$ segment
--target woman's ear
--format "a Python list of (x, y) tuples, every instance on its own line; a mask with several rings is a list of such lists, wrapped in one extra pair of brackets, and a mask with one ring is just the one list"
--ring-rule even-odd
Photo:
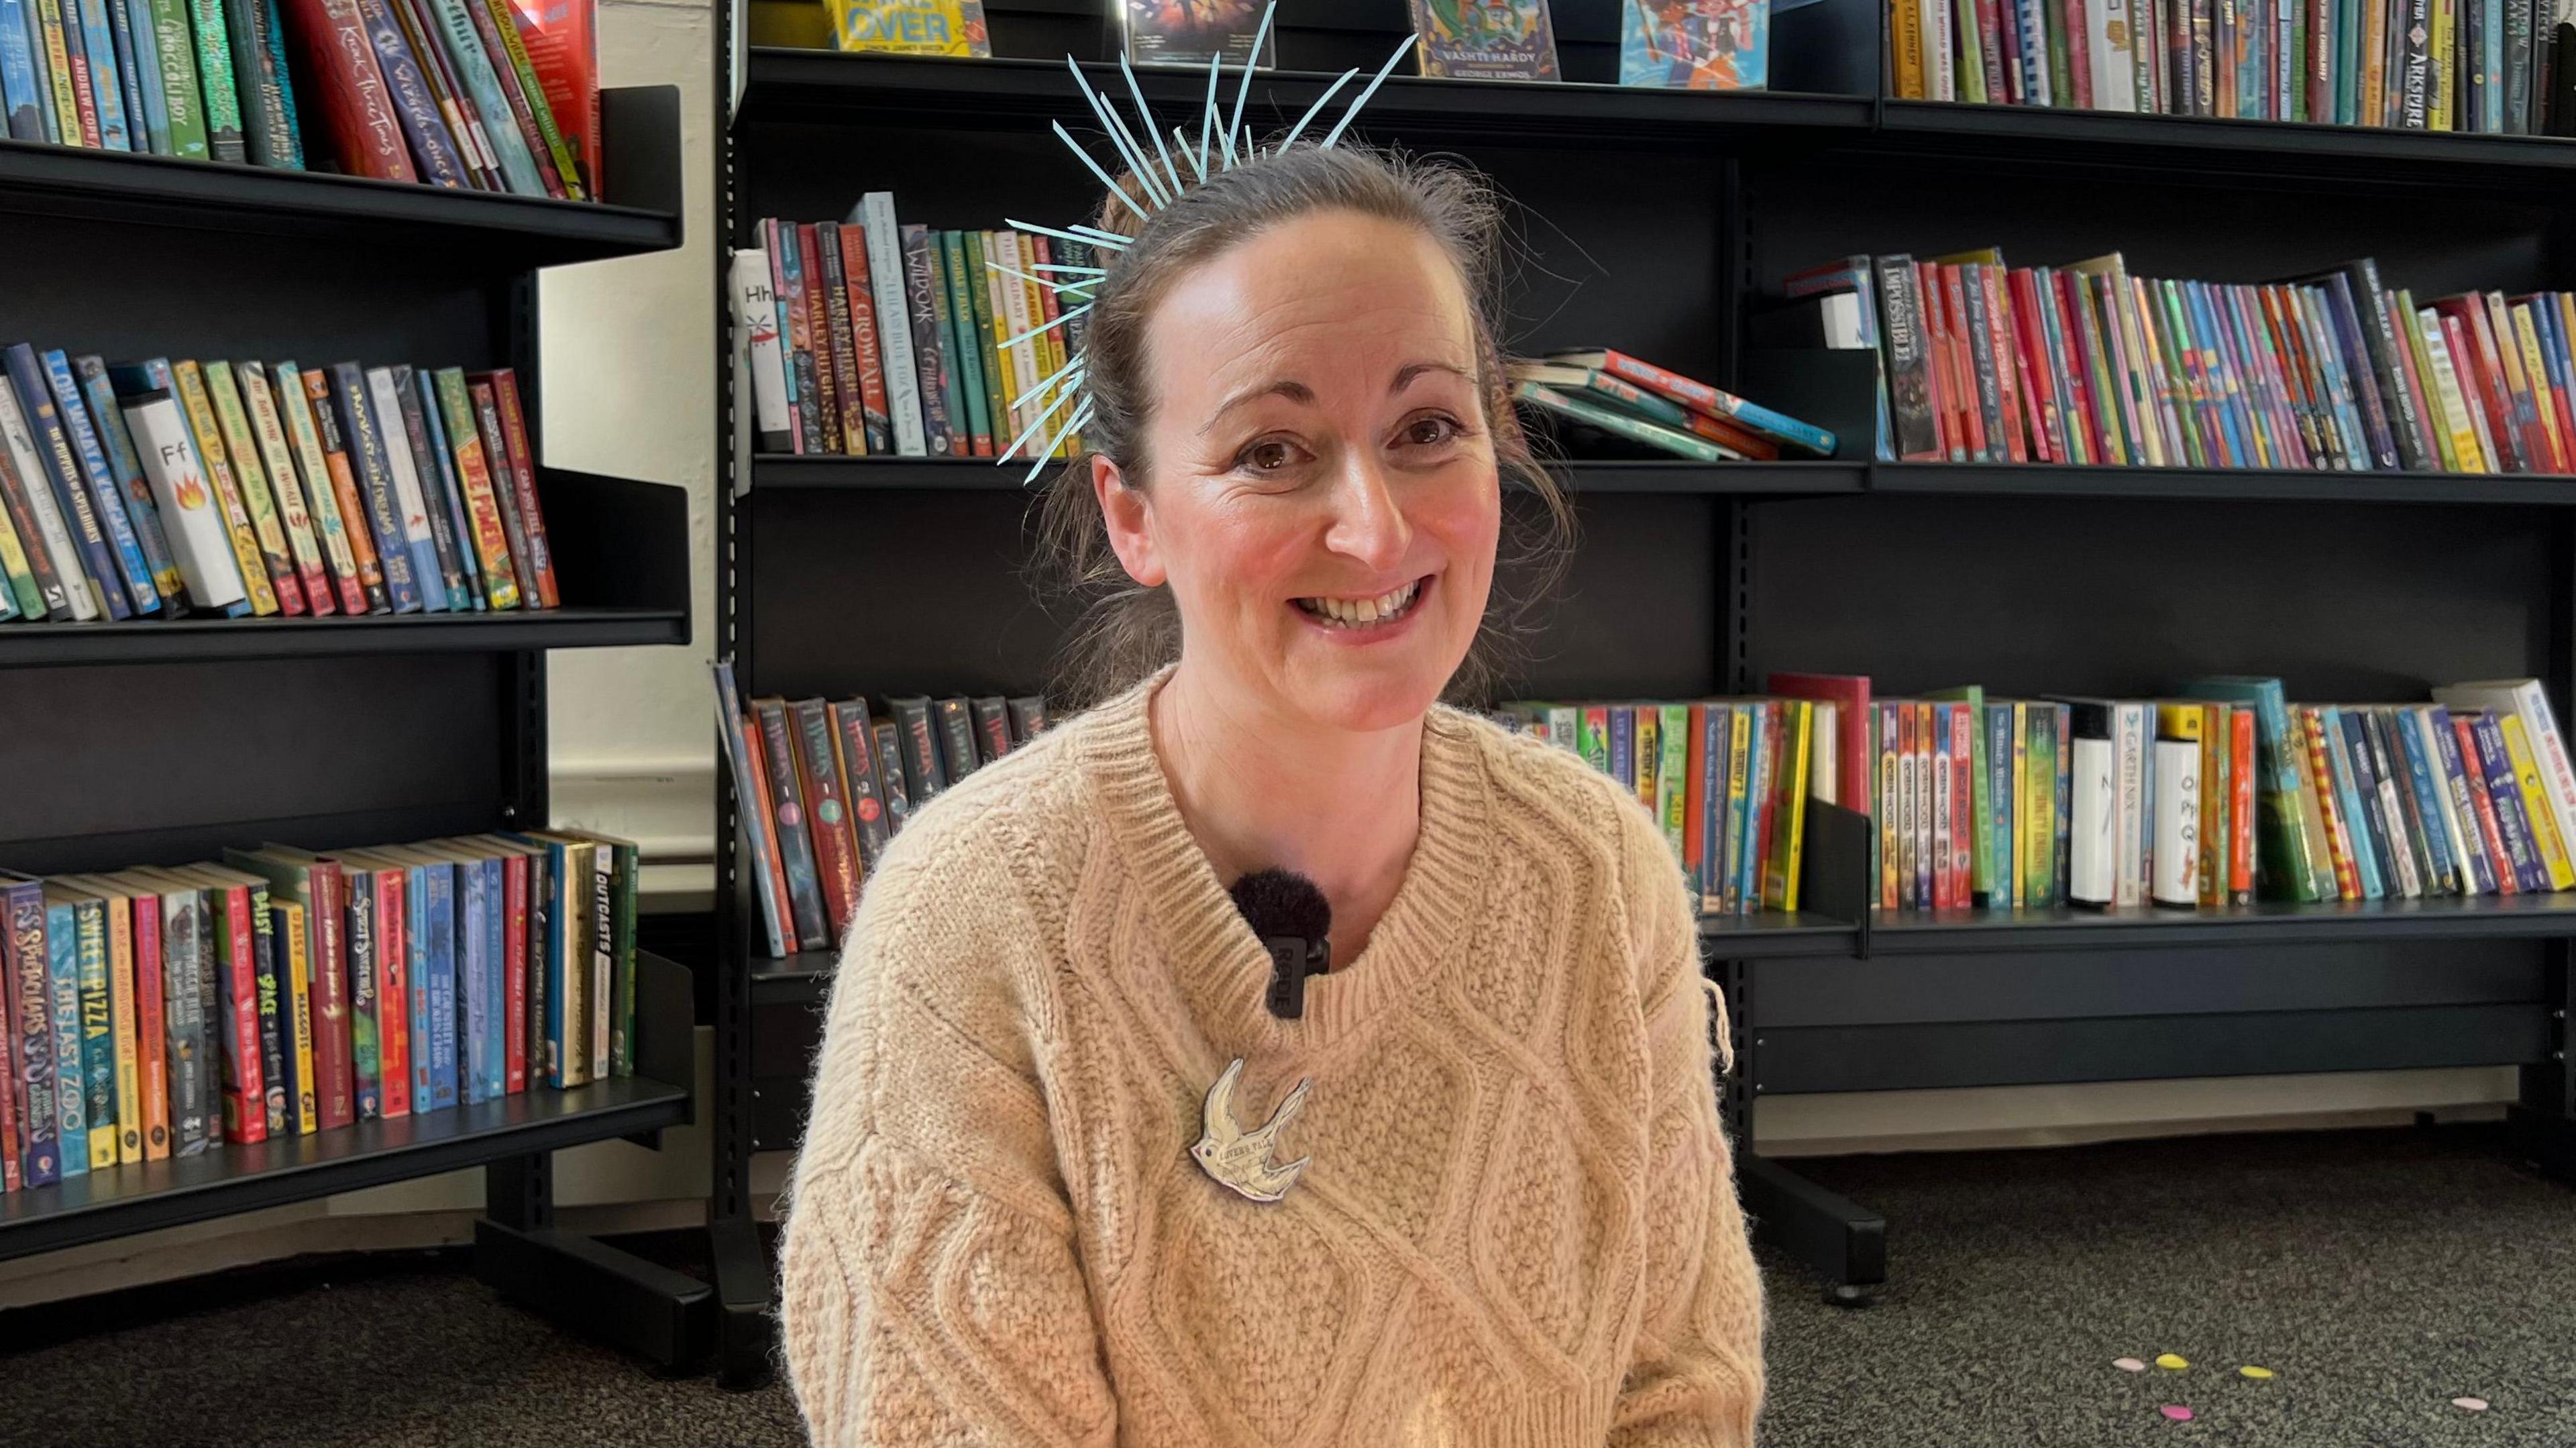
[(1132, 580), (1145, 587), (1161, 586), (1168, 577), (1153, 534), (1151, 506), (1144, 490), (1127, 486), (1118, 465), (1096, 452), (1090, 457), (1091, 479), (1111, 548)]

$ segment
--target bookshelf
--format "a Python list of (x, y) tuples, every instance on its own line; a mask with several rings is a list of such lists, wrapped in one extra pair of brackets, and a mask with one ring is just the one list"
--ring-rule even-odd
[[(2576, 478), (1872, 462), (1868, 374), (1843, 354), (1770, 353), (1750, 345), (1748, 320), (1789, 273), (1841, 255), (1999, 246), (2016, 261), (2057, 262), (2123, 249), (2136, 272), (2262, 281), (2368, 255), (2415, 292), (2576, 286), (2576, 141), (1891, 101), (1882, 96), (1883, 5), (1829, 0), (1775, 17), (1772, 92), (1686, 95), (1615, 87), (1616, 0), (1556, 0), (1562, 86), (1390, 78), (1357, 127), (1369, 138), (1472, 161), (1517, 204), (1506, 346), (1528, 350), (1609, 343), (1833, 428), (1847, 443), (1834, 460), (1739, 466), (1565, 463), (1584, 536), (1567, 585), (1509, 696), (1677, 698), (1753, 691), (1771, 669), (1866, 673), (1890, 697), (1971, 680), (1998, 694), (2153, 695), (2199, 673), (2278, 673), (2296, 698), (2408, 701), (2453, 678), (2538, 676), (2568, 718), (2576, 636)], [(1887, 1222), (1746, 1146), (1761, 1097), (1791, 1093), (2484, 1064), (2522, 1067), (2527, 1149), (2567, 1168), (2576, 1079), (2561, 1066), (2576, 897), (2210, 911), (1879, 916), (1870, 906), (1866, 818), (1811, 807), (1803, 914), (1708, 922), (1703, 949), (1731, 1004), (1736, 1062), (1726, 1100), (1749, 1212), (1847, 1303), (1884, 1281)], [(719, 652), (734, 655), (749, 693), (1028, 692), (1064, 626), (1027, 595), (1022, 468), (952, 460), (755, 457), (736, 452), (720, 518)], [(1088, 2), (988, 0), (996, 60), (936, 61), (755, 48), (721, 149), (727, 241), (747, 243), (755, 218), (839, 219), (863, 190), (893, 190), (904, 220), (964, 228), (1075, 216), (1093, 193), (1042, 126), (1092, 127), (1062, 55), (1115, 78), (1116, 38)], [(793, 1147), (831, 958), (761, 959), (727, 798), (719, 832), (718, 1214), (747, 1215), (750, 1150)], [(1248, 115), (1292, 121), (1345, 66), (1373, 69), (1408, 26), (1396, 0), (1286, 0), (1278, 71), (1255, 78)], [(1139, 71), (1158, 113), (1188, 114), (1205, 77)]]
[[(320, 850), (547, 823), (547, 649), (688, 642), (691, 630), (686, 502), (682, 489), (541, 467), (538, 480), (564, 606), (526, 613), (0, 624), (0, 864), (37, 874), (207, 860), (229, 845), (276, 839)], [(0, 338), (109, 356), (296, 357), (516, 368), (532, 433), (539, 426), (536, 269), (675, 248), (682, 238), (678, 91), (663, 86), (602, 94), (611, 201), (591, 205), (225, 164), (0, 142), (0, 252), (26, 265), (0, 302)], [(114, 1168), (0, 1196), (0, 1259), (8, 1259), (475, 1166), (487, 1172), (476, 1268), (498, 1291), (629, 1350), (674, 1367), (704, 1352), (709, 1294), (704, 1285), (555, 1227), (550, 1159), (556, 1149), (624, 1137), (647, 1145), (694, 1119), (692, 986), (684, 968), (645, 952), (637, 960), (636, 1074), (562, 1092), (540, 1089), (490, 1102)]]

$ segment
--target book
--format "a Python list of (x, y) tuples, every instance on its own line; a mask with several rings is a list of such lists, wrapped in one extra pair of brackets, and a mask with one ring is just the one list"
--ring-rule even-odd
[(1770, 10), (1769, 0), (1727, 0), (1714, 4), (1681, 4), (1652, 0), (1622, 0), (1619, 84), (1626, 86), (1651, 86), (1705, 90), (1758, 90), (1766, 87)]
[(1469, 0), (1407, 0), (1415, 36), (1418, 74), (1428, 77), (1498, 80), (1554, 81), (1559, 78), (1557, 49), (1547, 0), (1505, 0), (1490, 5)]
[(989, 57), (992, 52), (981, 0), (826, 0), (834, 45), (840, 50), (926, 56)]
[(925, 430), (925, 400), (920, 381), (908, 295), (907, 259), (891, 192), (869, 192), (846, 220), (863, 228), (882, 367), (897, 454), (923, 457), (931, 452)]
[(1833, 433), (1611, 348), (1550, 352), (1546, 360), (1562, 365), (1592, 368), (1626, 380), (1704, 415), (1735, 423), (1760, 435), (1819, 456), (1832, 456), (1837, 443)]
[(1126, 59), (1140, 66), (1157, 65), (1205, 68), (1214, 56), (1226, 70), (1273, 68), (1276, 64), (1276, 37), (1270, 30), (1264, 6), (1245, 0), (1116, 0)]

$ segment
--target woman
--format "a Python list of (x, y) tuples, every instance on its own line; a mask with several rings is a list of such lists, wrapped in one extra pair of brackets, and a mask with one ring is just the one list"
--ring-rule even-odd
[[(1057, 481), (1050, 516), (1076, 570), (1102, 540), (1135, 588), (1103, 637), (1160, 668), (953, 789), (908, 824), (866, 890), (835, 988), (784, 1246), (783, 1318), (791, 1379), (821, 1444), (1749, 1445), (1761, 1390), (1760, 1298), (1712, 1092), (1710, 1016), (1681, 876), (1648, 814), (1576, 758), (1439, 705), (1484, 627), (1501, 523), (1500, 473), (1531, 473), (1477, 295), (1497, 223), (1490, 201), (1461, 174), (1301, 144), (1211, 177), (1135, 228), (1100, 287), (1088, 342), (1092, 458)], [(1330, 961), (1291, 1020), (1264, 1007), (1271, 961), (1227, 896), (1230, 881), (1272, 866), (1311, 878), (1331, 904)]]

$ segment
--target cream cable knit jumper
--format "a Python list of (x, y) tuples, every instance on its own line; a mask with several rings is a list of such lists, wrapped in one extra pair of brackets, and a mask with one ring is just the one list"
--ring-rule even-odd
[[(1308, 984), (1306, 1017), (1281, 1022), (1262, 1007), (1269, 963), (1184, 824), (1152, 747), (1145, 705), (1159, 678), (1072, 720), (963, 782), (910, 821), (867, 886), (835, 987), (785, 1234), (782, 1309), (789, 1372), (816, 1441), (825, 1445), (1123, 1445), (1127, 1448), (1750, 1445), (1761, 1392), (1761, 1299), (1713, 1096), (1710, 1012), (1679, 872), (1645, 810), (1573, 756), (1443, 708), (1425, 724), (1419, 838), (1404, 881), (1359, 958)], [(1207, 1089), (1234, 1056), (1247, 1058), (1236, 1113), (1257, 1127), (1300, 1075), (1316, 1084), (1277, 1155), (1313, 1161), (1282, 1203), (1256, 1206), (1209, 1180), (1190, 1158)]]

